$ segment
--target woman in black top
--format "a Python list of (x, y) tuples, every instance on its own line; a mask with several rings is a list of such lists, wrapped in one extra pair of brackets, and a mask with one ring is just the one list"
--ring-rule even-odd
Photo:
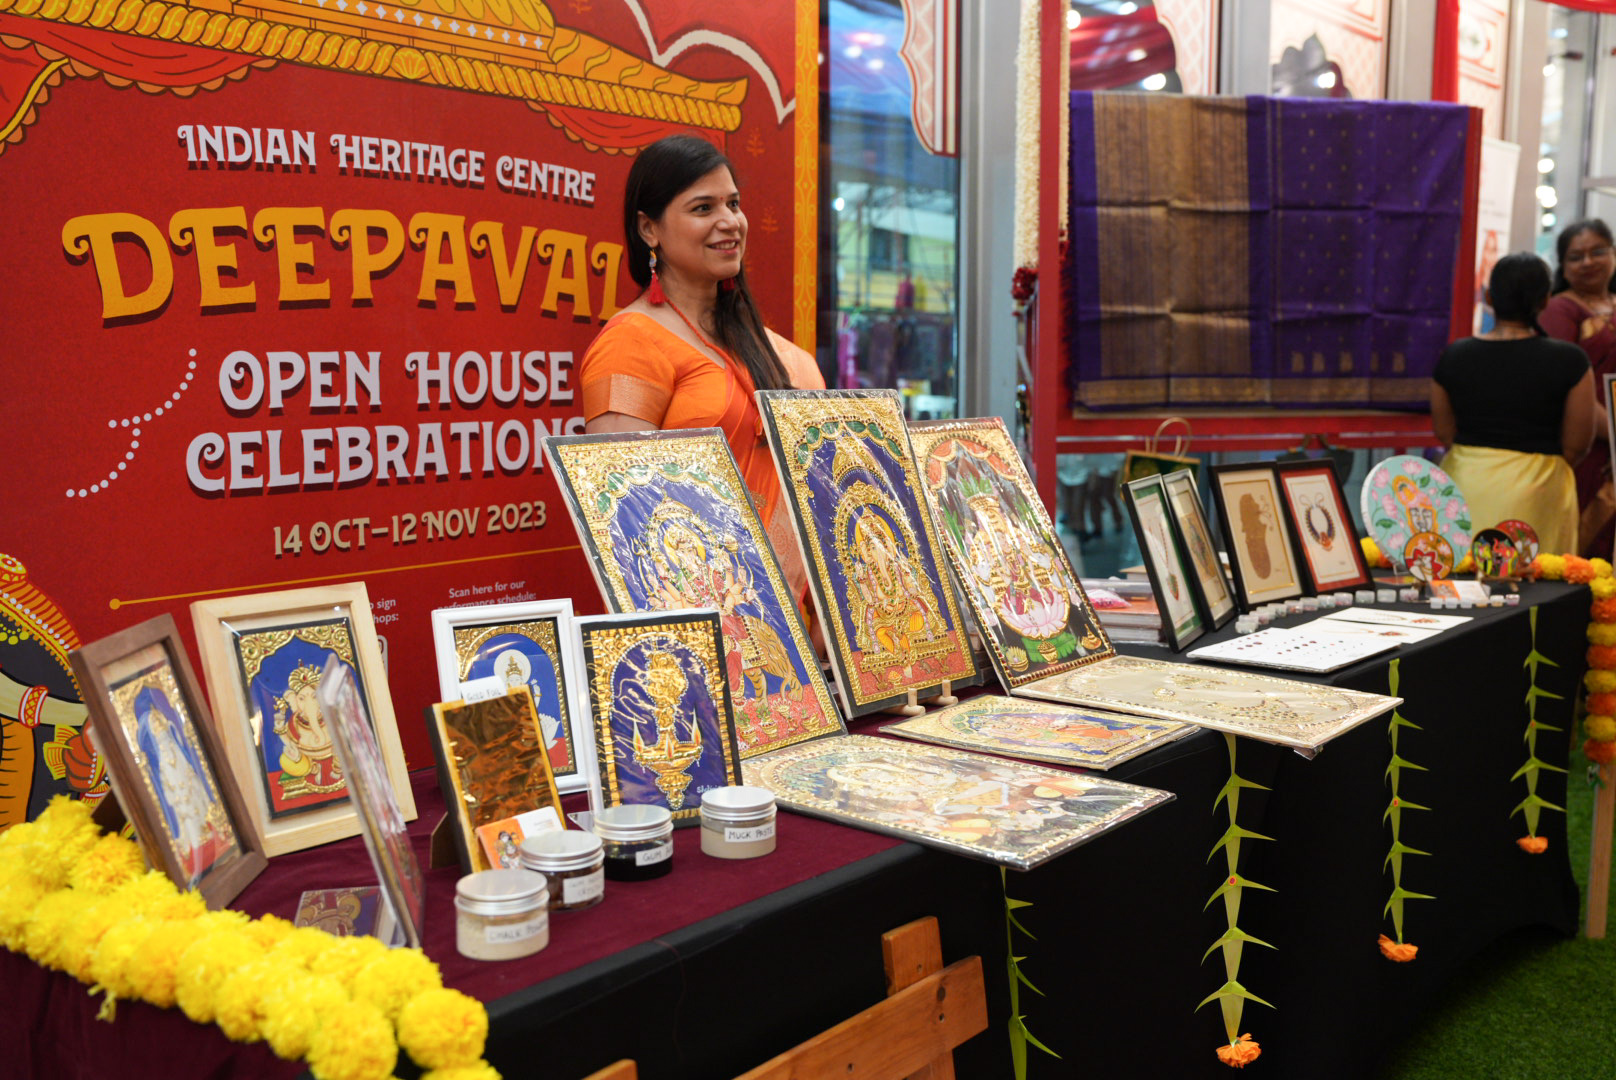
[(1449, 344), (1436, 365), (1430, 394), (1434, 433), (1451, 450), (1441, 463), (1469, 502), (1474, 531), (1511, 519), (1523, 520), (1535, 527), (1544, 553), (1577, 552), (1578, 508), (1572, 466), (1587, 452), (1593, 437), (1595, 402), (1592, 373), (1586, 356), (1579, 347), (1545, 337), (1536, 323), (1551, 291), (1548, 266), (1533, 253), (1514, 253), (1498, 261), (1490, 278), (1488, 295), (1497, 320), (1493, 330)]

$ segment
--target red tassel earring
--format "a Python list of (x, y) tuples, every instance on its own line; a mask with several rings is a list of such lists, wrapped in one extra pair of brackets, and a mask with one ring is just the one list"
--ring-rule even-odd
[(734, 292), (737, 288), (737, 278), (722, 279), (718, 286), (720, 292), (727, 293)]
[(650, 251), (650, 267), (651, 281), (646, 293), (647, 301), (653, 305), (663, 305), (666, 301), (666, 297), (661, 285), (657, 270), (658, 259), (656, 251), (653, 247)]

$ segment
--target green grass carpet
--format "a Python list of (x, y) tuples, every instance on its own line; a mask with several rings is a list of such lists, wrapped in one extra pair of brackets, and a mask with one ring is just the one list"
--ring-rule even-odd
[[(1476, 958), (1422, 1017), (1417, 1029), (1386, 1055), (1377, 1080), (1450, 1080), (1483, 1076), (1493, 1080), (1609, 1080), (1616, 1077), (1616, 906), (1612, 907), (1608, 938), (1594, 942), (1580, 935), (1571, 941), (1543, 932), (1524, 932), (1502, 939)], [(1594, 792), (1585, 779), (1588, 764), (1579, 749), (1572, 754), (1568, 801), (1568, 840), (1573, 871), (1585, 898)]]

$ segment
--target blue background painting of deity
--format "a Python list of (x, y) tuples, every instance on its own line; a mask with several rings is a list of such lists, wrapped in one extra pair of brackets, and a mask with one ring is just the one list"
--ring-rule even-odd
[[(660, 471), (653, 473), (648, 482), (631, 482), (615, 501), (615, 509), (609, 528), (613, 558), (621, 571), (629, 594), (626, 610), (653, 611), (650, 599), (656, 580), (645, 555), (635, 551), (660, 552), (670, 521), (658, 522), (656, 534), (648, 534), (651, 516), (665, 497), (690, 509), (708, 531), (703, 543), (711, 544), (711, 537), (738, 542), (737, 558), (743, 581), (748, 578), (756, 596), (734, 606), (734, 615), (759, 617), (778, 638), (792, 664), (792, 674), (798, 686), (809, 683), (806, 662), (794, 644), (791, 629), (782, 610), (786, 599), (774, 590), (751, 532), (745, 527), (740, 510), (716, 494), (710, 486), (688, 475), (675, 479)], [(771, 699), (787, 686), (785, 672), (765, 671), (766, 693)], [(749, 680), (731, 678), (730, 689), (737, 703), (756, 694)], [(812, 706), (812, 694), (803, 699)], [(651, 574), (651, 585), (642, 574)], [(708, 606), (694, 602), (686, 606)]]
[(701, 754), (685, 772), (691, 777), (679, 815), (699, 809), (701, 792), (732, 783), (723, 760), (729, 737), (718, 700), (709, 692), (705, 665), (686, 643), (667, 637), (656, 637), (630, 645), (614, 667), (610, 681), (613, 703), (610, 720), (619, 796), (623, 803), (669, 806), (669, 800), (657, 786), (655, 772), (634, 760), (634, 734), (637, 724), (643, 741), (648, 744), (658, 738), (655, 713), (643, 676), (651, 655), (660, 651), (677, 659), (687, 684), (675, 711), (675, 740), (691, 742), (693, 727), (699, 726), (702, 745)]
[[(835, 519), (845, 491), (861, 479), (891, 497), (907, 517), (917, 551), (909, 551), (904, 531), (885, 513), (879, 514), (889, 525), (902, 553), (925, 569), (922, 578), (928, 590), (931, 605), (951, 633), (955, 627), (938, 578), (939, 564), (925, 533), (921, 511), (910, 488), (901, 462), (893, 458), (883, 444), (843, 431), (836, 438), (823, 438), (811, 453), (805, 476), (815, 514), (812, 526), (818, 536), (825, 561), (824, 573), (833, 587), (830, 606), (837, 608), (848, 642), (860, 642), (850, 604), (834, 602), (850, 594), (850, 586), (836, 553)], [(868, 452), (880, 471), (874, 473), (864, 464), (848, 469), (838, 484), (832, 468), (838, 440), (856, 438)], [(849, 535), (841, 539), (843, 548), (852, 546), (852, 530), (861, 515), (854, 515), (846, 523)], [(877, 510), (872, 506), (866, 506), (865, 513)]]
[(156, 795), (171, 837), (177, 839), (179, 835), (179, 820), (167, 797), (161, 772), (161, 758), (151, 720), (152, 711), (160, 712), (167, 720), (170, 730), (175, 736), (179, 751), (186, 763), (202, 783), (210, 799), (217, 798), (212, 779), (191, 739), (189, 731), (165, 693), (155, 687), (148, 686), (139, 691), (132, 704), (137, 721), (137, 743), (145, 759), (153, 781)]
[[(556, 661), (537, 641), (523, 634), (506, 631), (491, 637), (480, 646), (463, 676), (463, 681), (493, 676), (505, 679), (508, 660), (495, 661), (508, 650), (514, 650), (527, 661), (528, 674), (527, 683), (532, 690), (539, 714), (554, 718), (558, 724), (554, 741), (547, 741), (547, 749), (552, 770), (559, 774), (569, 774), (575, 771), (565, 720), (564, 700), (560, 692)], [(464, 627), (470, 631), (480, 627)]]
[[(259, 719), (259, 774), (271, 817), (279, 818), (309, 811), (327, 805), (344, 802), (349, 798), (345, 789), (327, 793), (312, 793), (289, 799), (281, 798), (280, 778), (282, 771), (280, 760), (284, 747), (283, 741), (274, 731), (276, 697), (286, 697), (290, 673), (300, 666), (311, 666), (321, 671), (332, 651), (296, 636), (264, 658), (257, 674), (247, 686), (250, 702)], [(343, 662), (349, 670), (362, 702), (368, 702), (362, 676), (353, 665)], [(307, 629), (331, 625), (342, 625), (351, 647), (352, 637), (345, 618), (329, 622), (304, 624)], [(236, 634), (238, 639), (273, 631), (261, 629)], [(367, 706), (366, 719), (371, 722)]]

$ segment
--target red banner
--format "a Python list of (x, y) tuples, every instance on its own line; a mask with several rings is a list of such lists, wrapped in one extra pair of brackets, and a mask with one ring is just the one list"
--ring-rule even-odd
[(792, 239), (798, 208), (795, 169), (796, 4), (646, 4), (644, 0), (442, 0), (398, 4), (360, 0), (263, 0), (192, 7), (149, 0), (0, 0), (0, 186), (8, 286), (0, 300), (7, 410), (0, 507), (0, 826), (36, 813), (52, 793), (105, 794), (100, 767), (79, 735), (83, 715), (65, 651), (166, 610), (190, 636), (189, 603), (205, 596), (355, 580), (367, 581), (407, 755), (413, 767), (430, 761), (420, 709), (438, 698), (428, 615), (437, 606), (571, 595), (584, 612), (601, 608), (574, 531), (544, 466), (538, 439), (582, 429), (575, 365), (601, 324), (636, 294), (622, 261), (621, 191), (633, 151), (670, 132), (692, 130), (721, 144), (736, 163), (751, 224), (754, 283), (771, 325), (793, 326)]

